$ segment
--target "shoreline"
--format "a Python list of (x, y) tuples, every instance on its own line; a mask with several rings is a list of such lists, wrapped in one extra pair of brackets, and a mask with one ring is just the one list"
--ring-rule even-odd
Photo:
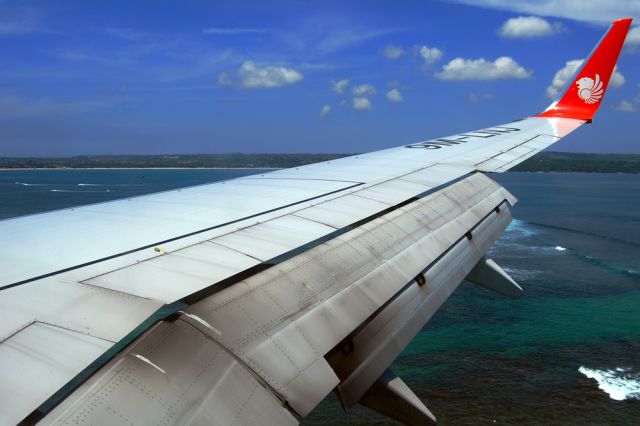
[[(290, 168), (336, 160), (354, 154), (301, 154), (205, 154), (183, 155), (128, 155), (61, 157), (0, 157), (0, 171), (15, 170), (172, 170), (274, 170)], [(550, 151), (544, 151), (511, 168), (511, 172), (542, 172), (565, 173), (575, 172), (592, 173), (611, 173), (640, 174), (640, 154), (611, 154), (569, 153)]]
[[(0, 172), (17, 171), (83, 171), (134, 170), (138, 170), (142, 171), (147, 170), (237, 170), (266, 170), (270, 171), (287, 169), (287, 167), (101, 167), (67, 168), (48, 168), (0, 168)], [(581, 170), (508, 170), (507, 173), (573, 173), (596, 174), (613, 174), (640, 175), (640, 172), (609, 171), (595, 170), (591, 171)], [(503, 172), (488, 172), (489, 175), (500, 174)]]
[(89, 167), (49, 168), (45, 167), (39, 168), (17, 168), (0, 168), (0, 171), (35, 171), (40, 170), (63, 171), (67, 171), (80, 170), (84, 171), (89, 170), (248, 170), (252, 169), (259, 170), (278, 170), (283, 168), (273, 167)]

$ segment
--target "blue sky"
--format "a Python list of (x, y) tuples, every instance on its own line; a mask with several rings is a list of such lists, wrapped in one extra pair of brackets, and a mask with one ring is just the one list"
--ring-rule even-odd
[[(640, 1), (569, 0), (349, 1), (245, 1), (223, 2), (199, 1), (112, 1), (108, 2), (74, 1), (39, 2), (0, 0), (0, 156), (59, 156), (85, 154), (143, 154), (247, 152), (365, 152), (489, 126), (531, 115), (543, 110), (572, 67), (591, 50), (613, 18), (629, 16), (640, 19)], [(559, 151), (639, 153), (640, 66), (640, 27), (629, 38), (619, 61), (619, 72), (593, 125), (581, 129), (552, 147)]]

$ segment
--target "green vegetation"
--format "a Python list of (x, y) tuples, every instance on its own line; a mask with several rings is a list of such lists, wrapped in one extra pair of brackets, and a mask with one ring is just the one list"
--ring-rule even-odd
[[(35, 157), (15, 158), (0, 158), (0, 168), (9, 169), (34, 168), (194, 168), (281, 168), (294, 167), (306, 164), (332, 160), (353, 154), (252, 154), (230, 153), (228, 154), (167, 155), (110, 155), (39, 158)], [(513, 171), (548, 172), (575, 172), (640, 173), (640, 154), (594, 154), (543, 152), (529, 159), (512, 169)]]
[(0, 158), (0, 168), (131, 168), (288, 168), (312, 163), (332, 160), (353, 154), (253, 154), (230, 153), (226, 154), (165, 155), (106, 155), (42, 158), (35, 157), (15, 158)]
[(636, 174), (640, 173), (640, 154), (597, 154), (575, 153), (549, 152), (543, 152), (536, 155), (511, 169), (513, 171), (550, 172), (590, 172), (613, 173), (631, 173)]

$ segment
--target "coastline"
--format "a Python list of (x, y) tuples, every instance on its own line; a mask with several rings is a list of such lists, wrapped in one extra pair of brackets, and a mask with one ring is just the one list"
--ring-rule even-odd
[[(0, 168), (0, 172), (19, 171), (107, 171), (112, 170), (116, 171), (137, 170), (151, 170), (155, 171), (160, 170), (266, 170), (270, 171), (286, 169), (288, 167), (105, 167), (49, 168), (45, 167), (39, 168)], [(536, 174), (540, 173), (544, 174), (557, 173), (562, 174), (573, 173), (596, 174), (613, 174), (636, 175), (640, 175), (640, 171), (597, 170), (565, 170), (561, 169), (555, 170), (523, 170), (513, 169), (506, 172), (511, 173), (523, 174), (528, 173)], [(488, 172), (485, 174), (494, 175), (498, 175), (505, 172)]]
[[(169, 170), (249, 170), (253, 169), (270, 170), (299, 167), (304, 165), (322, 163), (353, 155), (345, 153), (305, 154), (296, 153), (290, 154), (241, 154), (197, 154), (175, 155), (91, 155), (68, 157), (0, 157), (0, 171), (19, 170)], [(613, 154), (567, 153), (552, 151), (544, 151), (514, 166), (509, 172), (602, 173), (640, 174), (640, 154)]]
[(282, 168), (274, 167), (70, 167), (50, 168), (52, 167), (28, 168), (16, 167), (14, 168), (0, 168), (0, 171), (34, 171), (41, 170), (70, 171), (77, 170), (81, 171), (92, 170), (248, 170), (252, 169), (259, 170), (277, 170)]

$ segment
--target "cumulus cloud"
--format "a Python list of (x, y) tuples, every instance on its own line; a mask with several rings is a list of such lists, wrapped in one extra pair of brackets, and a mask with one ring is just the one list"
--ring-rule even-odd
[(474, 59), (455, 58), (447, 64), (443, 66), (442, 70), (436, 74), (436, 77), (443, 80), (486, 80), (509, 79), (525, 79), (531, 77), (533, 71), (527, 70), (510, 57), (498, 57), (494, 62), (485, 60), (484, 58)]
[(577, 70), (584, 60), (578, 59), (576, 60), (571, 60), (566, 62), (565, 66), (556, 72), (552, 80), (551, 85), (547, 87), (546, 92), (547, 97), (554, 99), (560, 94), (560, 92), (564, 87), (569, 79)]
[(624, 76), (616, 69), (618, 69), (617, 64), (614, 69), (614, 71), (610, 79), (609, 83), (609, 87), (615, 88), (619, 88), (620, 87), (624, 84), (626, 80)]
[(393, 45), (387, 45), (383, 50), (383, 54), (387, 59), (391, 59), (391, 60), (399, 58), (405, 54), (405, 50), (402, 47)]
[(338, 94), (344, 94), (345, 90), (349, 84), (349, 80), (347, 79), (344, 79), (336, 81), (331, 81), (332, 90)]
[(272, 66), (258, 67), (253, 61), (245, 61), (239, 69), (222, 72), (218, 79), (218, 84), (225, 87), (233, 87), (246, 89), (261, 88), (275, 88), (298, 83), (303, 79), (303, 75), (299, 72), (293, 69), (280, 66)]
[(391, 102), (402, 102), (403, 98), (401, 92), (397, 89), (393, 88), (395, 89), (388, 90), (386, 94), (387, 99)]
[(631, 28), (626, 38), (625, 42), (625, 46), (636, 47), (640, 45), (640, 26), (636, 26)]
[(368, 98), (364, 97), (355, 97), (353, 100), (353, 108), (357, 110), (371, 110), (373, 107), (371, 102)]
[(468, 97), (470, 101), (474, 103), (478, 103), (488, 101), (493, 99), (494, 95), (490, 93), (470, 93)]
[(608, 24), (612, 21), (621, 17), (640, 15), (640, 2), (633, 0), (622, 0), (618, 1), (604, 0), (531, 0), (451, 0), (457, 2), (475, 6), (505, 10), (520, 13), (532, 14), (542, 16), (566, 18), (579, 21), (603, 24)]
[[(558, 96), (569, 80), (581, 66), (583, 59), (574, 59), (566, 62), (565, 66), (556, 72), (552, 80), (552, 84), (546, 88), (546, 95), (550, 98), (554, 99)], [(617, 64), (610, 79), (609, 86), (613, 88), (619, 88), (624, 84), (625, 78), (617, 69)]]
[(622, 100), (621, 102), (613, 107), (616, 110), (623, 112), (635, 112), (636, 110), (635, 106), (630, 102), (626, 100)]
[(443, 52), (439, 49), (435, 47), (431, 48), (423, 44), (418, 51), (419, 55), (423, 58), (425, 66), (430, 66), (434, 64), (442, 58)]
[(324, 105), (321, 109), (320, 114), (319, 112), (320, 117), (325, 117), (330, 114), (331, 110), (331, 109), (330, 105)]
[(362, 84), (353, 87), (352, 92), (355, 97), (371, 96), (376, 94), (376, 89), (370, 84)]
[(549, 36), (554, 34), (562, 30), (562, 25), (559, 23), (551, 23), (544, 19), (536, 16), (522, 16), (509, 19), (499, 28), (499, 34), (505, 38), (531, 38)]

